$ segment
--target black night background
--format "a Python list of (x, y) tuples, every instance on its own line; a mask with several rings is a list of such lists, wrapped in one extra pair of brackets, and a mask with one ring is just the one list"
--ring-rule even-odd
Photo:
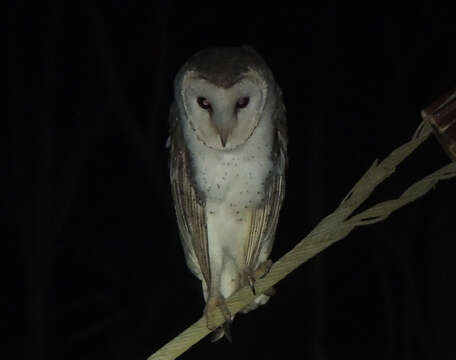
[[(421, 120), (420, 110), (456, 85), (456, 26), (451, 9), (428, 2), (390, 6), (374, 4), (348, 5), (344, 2), (326, 1), (292, 6), (283, 2), (258, 3), (151, 1), (78, 1), (10, 1), (8, 13), (8, 119), (1, 134), (6, 148), (2, 176), (5, 180), (2, 213), (7, 234), (3, 238), (6, 269), (2, 280), (7, 359), (143, 360), (201, 317), (204, 305), (199, 281), (186, 268), (177, 229), (168, 180), (167, 117), (172, 97), (172, 79), (181, 65), (194, 53), (206, 47), (250, 44), (266, 59), (283, 91), (287, 111), (289, 136), (287, 190), (272, 256), (274, 261), (288, 251), (337, 205), (376, 158), (383, 158), (410, 138)], [(212, 345), (207, 337), (182, 355), (181, 359), (440, 359), (454, 359), (456, 266), (454, 261), (455, 179), (442, 182), (425, 197), (398, 211), (384, 222), (355, 230), (352, 234), (309, 261), (276, 286), (277, 292), (266, 305), (251, 313), (237, 316), (232, 326), (233, 344), (224, 339)], [(406, 187), (450, 161), (432, 136), (371, 197), (365, 206), (399, 196)]]

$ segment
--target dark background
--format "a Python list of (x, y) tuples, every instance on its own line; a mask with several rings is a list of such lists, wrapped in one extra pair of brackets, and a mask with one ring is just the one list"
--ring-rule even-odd
[[(287, 191), (272, 257), (274, 261), (290, 249), (336, 206), (375, 158), (382, 158), (411, 137), (420, 120), (420, 110), (456, 84), (456, 28), (451, 10), (428, 3), (389, 7), (369, 4), (354, 8), (335, 0), (296, 7), (274, 2), (209, 5), (199, 2), (145, 1), (9, 2), (8, 25), (8, 113), (6, 163), (2, 168), (8, 182), (2, 216), (5, 220), (7, 269), (3, 278), (9, 358), (143, 360), (199, 318), (204, 306), (199, 282), (186, 268), (177, 232), (169, 186), (166, 143), (168, 109), (172, 99), (172, 78), (188, 57), (204, 47), (250, 44), (266, 59), (283, 91), (288, 113), (290, 166), (287, 175)], [(382, 223), (359, 229), (303, 266), (277, 285), (277, 293), (266, 306), (244, 316), (237, 316), (233, 326), (233, 344), (223, 340), (211, 345), (207, 338), (183, 355), (181, 359), (249, 359), (304, 358), (310, 360), (339, 359), (449, 359), (454, 357), (455, 309), (454, 219), (455, 179), (440, 183), (436, 189)], [(368, 204), (396, 197), (410, 184), (450, 161), (432, 137), (375, 192)]]

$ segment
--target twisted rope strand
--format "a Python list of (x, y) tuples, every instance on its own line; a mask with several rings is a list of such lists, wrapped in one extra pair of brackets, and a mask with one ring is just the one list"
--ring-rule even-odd
[[(416, 131), (412, 139), (395, 150), (379, 164), (377, 159), (350, 191), (334, 212), (326, 217), (302, 240), (290, 251), (273, 264), (267, 275), (255, 282), (255, 288), (258, 295), (269, 289), (302, 264), (334, 243), (345, 237), (357, 226), (364, 226), (384, 220), (393, 212), (424, 195), (435, 186), (438, 181), (452, 178), (456, 176), (456, 162), (451, 163), (438, 170), (412, 185), (398, 198), (379, 203), (350, 218), (351, 214), (365, 201), (379, 184), (394, 173), (396, 167), (427, 139), (431, 132), (431, 127), (423, 121)], [(206, 319), (203, 317), (196, 322), (148, 358), (147, 360), (170, 360), (176, 358), (211, 332), (206, 326)], [(233, 316), (255, 298), (249, 286), (244, 286), (227, 300), (227, 305)], [(224, 317), (218, 310), (215, 319), (215, 325), (219, 327), (224, 321)]]

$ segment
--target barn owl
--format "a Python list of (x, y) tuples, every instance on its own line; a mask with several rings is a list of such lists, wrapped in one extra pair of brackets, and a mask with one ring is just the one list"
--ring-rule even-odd
[[(229, 339), (228, 324), (233, 319), (224, 301), (239, 288), (249, 284), (254, 292), (254, 281), (268, 270), (271, 263), (268, 259), (274, 240), (279, 214), (285, 191), (285, 170), (287, 166), (287, 135), (285, 110), (280, 89), (266, 63), (253, 48), (246, 46), (242, 47), (213, 48), (200, 51), (188, 60), (178, 72), (174, 82), (174, 100), (169, 111), (170, 135), (168, 142), (170, 153), (170, 175), (172, 192), (180, 236), (188, 267), (202, 282), (203, 293), (206, 304), (204, 312), (209, 330), (214, 330), (214, 311), (219, 309), (227, 321), (215, 333), (215, 340), (226, 335)], [(270, 294), (265, 293), (256, 295), (254, 300), (241, 311), (245, 313), (267, 302)]]

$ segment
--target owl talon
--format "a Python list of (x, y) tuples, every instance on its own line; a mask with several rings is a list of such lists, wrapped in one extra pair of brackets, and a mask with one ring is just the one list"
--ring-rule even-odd
[(249, 275), (247, 275), (248, 280), (250, 288), (251, 288), (253, 295), (257, 295), (256, 294), (255, 285), (254, 287), (255, 280), (253, 276)]
[(273, 287), (270, 288), (263, 292), (265, 293), (262, 294), (269, 296), (269, 297), (273, 296), (276, 292), (275, 288)]
[(253, 295), (256, 295), (255, 282), (255, 277), (254, 272), (248, 268), (244, 270), (243, 277), (242, 276), (243, 279), (241, 283), (244, 285), (242, 286), (249, 285)]
[(269, 259), (260, 264), (257, 269), (254, 273), (254, 275), (253, 275), (255, 279), (259, 279), (265, 277), (269, 272), (271, 268), (273, 263), (271, 263), (273, 262)]
[(217, 308), (221, 312), (226, 322), (227, 321), (232, 321), (232, 316), (229, 310), (225, 300), (222, 295), (209, 296), (206, 306), (204, 310), (204, 314), (206, 318), (207, 326), (209, 330), (213, 331), (218, 327), (215, 325), (216, 319)]
[(270, 260), (266, 260), (258, 266), (258, 268), (253, 272), (249, 269), (244, 270), (244, 275), (246, 280), (252, 291), (253, 295), (257, 295), (255, 287), (255, 281), (258, 279), (262, 278), (267, 275), (272, 265), (272, 261)]
[(231, 343), (232, 341), (232, 337), (230, 327), (231, 322), (225, 322), (222, 326), (218, 327), (213, 333), (211, 340), (212, 343), (217, 341), (224, 337)]

